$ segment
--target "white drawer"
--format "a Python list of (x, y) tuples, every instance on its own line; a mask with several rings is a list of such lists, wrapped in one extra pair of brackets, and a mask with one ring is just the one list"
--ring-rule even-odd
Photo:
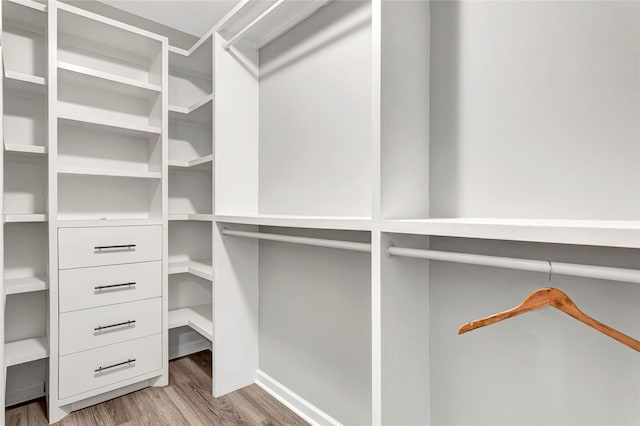
[(59, 334), (60, 354), (64, 355), (143, 337), (161, 332), (162, 320), (162, 309), (161, 298), (145, 300), (59, 314)]
[(59, 398), (63, 399), (124, 380), (162, 369), (162, 346), (161, 333), (143, 338), (65, 356), (59, 357)]
[(162, 262), (157, 261), (119, 265), (61, 270), (59, 274), (59, 312), (65, 312), (158, 297), (162, 295)]
[(78, 228), (62, 228), (58, 229), (59, 269), (64, 269), (106, 265), (161, 260), (162, 256), (162, 227), (159, 225), (148, 226), (100, 227)]

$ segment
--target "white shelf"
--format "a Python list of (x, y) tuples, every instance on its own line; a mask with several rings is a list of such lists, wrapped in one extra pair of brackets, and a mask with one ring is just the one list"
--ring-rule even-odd
[(65, 71), (95, 78), (125, 86), (129, 86), (133, 88), (141, 89), (152, 92), (161, 92), (161, 86), (129, 78), (106, 72), (100, 71), (86, 67), (65, 62), (59, 61), (58, 64), (58, 69)]
[(4, 148), (6, 152), (26, 154), (46, 154), (48, 149), (44, 146), (36, 145), (12, 144), (9, 144), (5, 143)]
[(137, 178), (160, 179), (162, 174), (159, 172), (155, 172), (128, 170), (98, 169), (63, 166), (58, 167), (58, 174), (79, 175), (108, 176), (115, 177), (130, 177)]
[(367, 231), (372, 229), (372, 222), (371, 218), (365, 217), (343, 217), (321, 216), (281, 215), (270, 215), (262, 214), (260, 215), (215, 215), (216, 222), (254, 225), (267, 226), (294, 227), (301, 228), (330, 229), (348, 230)]
[(58, 116), (59, 121), (66, 124), (89, 128), (99, 127), (106, 131), (137, 136), (146, 136), (159, 135), (162, 131), (160, 127), (144, 125), (134, 124), (133, 123), (92, 117), (59, 111)]
[(169, 160), (169, 166), (172, 167), (188, 168), (193, 167), (204, 164), (213, 162), (213, 154), (205, 156), (191, 160)]
[[(242, 32), (240, 39), (247, 39), (260, 48), (295, 26), (307, 18), (329, 2), (329, 0), (312, 0), (306, 1), (288, 0), (277, 5), (271, 10), (274, 2), (250, 2), (240, 8), (224, 22), (218, 30), (227, 34), (227, 41)], [(244, 31), (249, 27), (248, 31)]]
[(47, 222), (47, 214), (41, 213), (37, 213), (33, 214), (4, 214), (4, 223), (14, 223), (35, 222)]
[(213, 271), (211, 258), (207, 260), (200, 260), (178, 261), (169, 262), (169, 274), (189, 273), (206, 280), (213, 281)]
[(168, 324), (169, 322), (169, 329), (186, 326), (190, 327), (208, 340), (213, 342), (212, 304), (204, 304), (188, 308), (183, 308), (169, 311)]
[(13, 3), (17, 5), (20, 5), (25, 7), (42, 12), (46, 12), (47, 8), (46, 4), (41, 3), (31, 0), (6, 0), (10, 3)]
[(474, 238), (570, 244), (619, 247), (640, 248), (640, 221), (558, 220), (524, 219), (476, 218), (460, 218), (456, 219), (424, 219), (384, 220), (382, 224), (382, 232)]
[(47, 290), (48, 288), (48, 283), (45, 278), (37, 276), (27, 276), (29, 277), (24, 277), (5, 279), (4, 282), (4, 289), (5, 295), (19, 294), (23, 293)]
[(14, 71), (8, 70), (4, 70), (4, 78), (6, 79), (8, 84), (13, 85), (14, 88), (26, 88), (26, 90), (29, 90), (29, 86), (33, 87), (36, 86), (36, 90), (40, 93), (44, 93), (47, 82), (45, 77), (38, 76)]
[(175, 214), (169, 214), (169, 220), (172, 221), (209, 221), (209, 222), (213, 221), (213, 214), (204, 214), (182, 213), (177, 213)]
[(213, 94), (208, 94), (207, 96), (188, 107), (184, 107), (172, 105), (169, 105), (168, 108), (170, 112), (181, 114), (189, 114), (203, 106), (209, 102), (213, 101)]
[(39, 337), (37, 338), (31, 338), (8, 343), (5, 343), (5, 367), (8, 367), (33, 361), (48, 358), (48, 343), (46, 337)]

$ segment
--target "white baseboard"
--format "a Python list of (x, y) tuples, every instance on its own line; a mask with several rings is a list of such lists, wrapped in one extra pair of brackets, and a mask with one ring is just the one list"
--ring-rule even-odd
[(5, 406), (10, 406), (18, 404), (42, 397), (46, 395), (44, 382), (38, 382), (16, 389), (12, 389), (8, 391), (5, 397)]
[(256, 384), (259, 386), (310, 424), (315, 425), (322, 425), (343, 426), (336, 420), (286, 387), (262, 371), (258, 369)]

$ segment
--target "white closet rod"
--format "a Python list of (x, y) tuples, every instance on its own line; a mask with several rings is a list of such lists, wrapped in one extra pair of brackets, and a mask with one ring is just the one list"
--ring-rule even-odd
[(294, 236), (257, 232), (239, 231), (226, 229), (222, 229), (222, 234), (225, 235), (242, 237), (266, 240), (291, 243), (306, 245), (340, 249), (364, 252), (371, 252), (371, 244), (365, 243), (347, 241)]
[(396, 247), (392, 246), (387, 249), (389, 255), (468, 264), (546, 273), (553, 275), (563, 275), (635, 283), (640, 283), (640, 270), (596, 266), (514, 258), (459, 253)]
[(231, 48), (241, 37), (249, 31), (259, 22), (285, 2), (287, 0), (279, 0), (260, 15), (252, 21), (245, 27), (223, 45), (224, 49), (227, 50)]

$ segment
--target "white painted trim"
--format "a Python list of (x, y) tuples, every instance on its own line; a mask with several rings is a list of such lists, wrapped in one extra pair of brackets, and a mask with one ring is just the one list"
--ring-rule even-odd
[(342, 424), (338, 421), (286, 387), (262, 371), (258, 369), (256, 384), (299, 416), (312, 425), (334, 425), (338, 426)]

